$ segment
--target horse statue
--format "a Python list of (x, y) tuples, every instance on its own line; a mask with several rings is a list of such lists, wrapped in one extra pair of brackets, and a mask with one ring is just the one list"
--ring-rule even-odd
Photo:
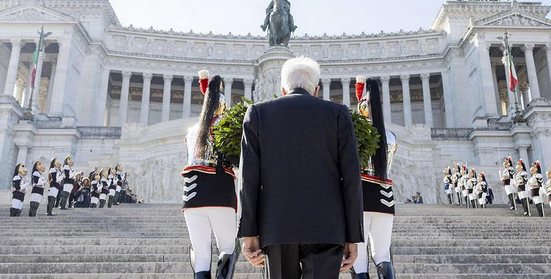
[(266, 18), (264, 23), (261, 27), (263, 31), (268, 30), (269, 43), (270, 47), (275, 46), (283, 46), (287, 47), (292, 33), (296, 30), (297, 26), (294, 25), (294, 21), (292, 16), (290, 12), (290, 2), (287, 0), (272, 0), (267, 9), (266, 10)]

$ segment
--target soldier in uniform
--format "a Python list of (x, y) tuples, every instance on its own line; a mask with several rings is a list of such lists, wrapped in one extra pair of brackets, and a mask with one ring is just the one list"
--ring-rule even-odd
[(479, 175), (475, 189), (476, 194), (478, 199), (478, 203), (481, 208), (486, 208), (487, 201), (486, 199), (488, 192), (488, 187), (485, 175), (483, 172)]
[(104, 169), (103, 168), (100, 172), (101, 194), (100, 192), (99, 200), (100, 204), (99, 203), (99, 208), (104, 208), (105, 204), (106, 204), (107, 196), (109, 193), (109, 185), (108, 174), (106, 170)]
[(461, 176), (459, 184), (460, 184), (464, 203), (465, 203), (465, 207), (468, 208), (470, 207), (469, 196), (469, 191), (467, 188), (467, 184), (469, 180), (469, 175), (468, 171), (467, 166), (464, 165), (462, 168), (461, 172)]
[(73, 191), (76, 175), (77, 174), (73, 167), (74, 162), (73, 161), (71, 156), (67, 156), (64, 161), (63, 170), (64, 174), (63, 187), (63, 191), (61, 195), (61, 200), (60, 202), (61, 210), (67, 210), (67, 205), (69, 197), (72, 191)]
[[(364, 238), (366, 242), (358, 244), (358, 256), (353, 268), (352, 279), (368, 279), (368, 258), (367, 241), (369, 237), (371, 256), (377, 268), (377, 272), (380, 279), (395, 279), (395, 274), (390, 254), (390, 250), (395, 210), (395, 204), (392, 187), (393, 183), (389, 178), (389, 174), (397, 145), (395, 134), (385, 128), (378, 83), (374, 80), (361, 76), (356, 78), (356, 95), (359, 101), (358, 106), (359, 112), (370, 120), (381, 136), (379, 140), (379, 147), (370, 161), (368, 168), (362, 171), (362, 175), (364, 219)], [(367, 89), (364, 94), (364, 89), (367, 84)]]
[(93, 180), (91, 183), (91, 203), (90, 207), (95, 209), (98, 205), (102, 187), (100, 179), (100, 174), (96, 171), (93, 175)]
[(525, 164), (522, 159), (517, 162), (517, 172), (515, 175), (515, 181), (519, 198), (521, 201), (524, 211), (523, 216), (531, 216), (530, 209), (530, 205), (528, 200), (530, 193), (528, 189), (526, 189), (526, 184), (528, 180), (528, 175), (527, 170)]
[(551, 208), (551, 168), (550, 166), (546, 174), (547, 178), (547, 181), (545, 185), (545, 189), (547, 193), (548, 202)]
[(31, 196), (30, 208), (29, 213), (29, 217), (35, 217), (41, 201), (43, 197), (44, 191), (47, 181), (45, 173), (45, 168), (40, 161), (36, 161), (33, 166), (32, 173), (32, 187), (33, 185)]
[(517, 191), (516, 187), (513, 185), (515, 170), (514, 172), (513, 166), (512, 157), (507, 157), (503, 164), (504, 168), (499, 172), (500, 178), (501, 181), (509, 200), (510, 210), (516, 210), (516, 207), (514, 195)]
[(448, 167), (444, 169), (444, 179), (443, 177), (444, 189), (446, 194), (448, 198), (448, 201), (450, 205), (454, 203), (453, 202), (452, 175), (451, 169), (448, 165)]
[(63, 186), (61, 184), (63, 180), (63, 174), (61, 171), (61, 164), (57, 158), (52, 158), (50, 165), (48, 181), (49, 181), (48, 201), (47, 210), (47, 216), (54, 216), (53, 212), (52, 212), (56, 202), (59, 193), (62, 189)]
[(209, 83), (207, 70), (199, 72), (201, 92), (205, 95), (204, 102), (199, 122), (189, 129), (186, 139), (188, 151), (188, 163), (181, 173), (184, 179), (183, 196), (183, 210), (192, 245), (190, 249), (191, 261), (195, 279), (202, 279), (211, 278), (211, 231), (214, 232), (219, 253), (216, 275), (216, 279), (232, 278), (238, 257), (236, 249), (237, 221), (237, 198), (235, 184), (235, 174), (224, 157), (214, 152), (214, 141), (210, 128), (220, 122), (226, 108), (226, 101), (221, 91), (223, 86), (220, 75), (214, 76)]
[(473, 209), (477, 208), (477, 202), (476, 204), (477, 196), (474, 192), (474, 187), (477, 185), (478, 181), (476, 172), (474, 168), (472, 168), (468, 176), (468, 179), (466, 184), (466, 188), (468, 192), (468, 196), (470, 201), (470, 205)]
[(461, 176), (461, 168), (459, 164), (456, 164), (456, 167), (454, 168), (454, 172), (452, 176), (452, 181), (453, 189), (457, 197), (457, 202), (458, 206), (461, 206), (461, 187), (459, 187), (459, 183)]
[(19, 163), (15, 168), (12, 181), (12, 205), (10, 209), (10, 217), (16, 217), (20, 216), (27, 188), (30, 184), (26, 177), (27, 173), (27, 170), (24, 163)]
[(531, 172), (531, 176), (527, 184), (531, 192), (533, 202), (535, 205), (537, 210), (540, 217), (544, 217), (544, 211), (543, 200), (541, 196), (541, 192), (543, 184), (543, 178), (540, 164), (537, 160), (532, 166), (530, 170)]

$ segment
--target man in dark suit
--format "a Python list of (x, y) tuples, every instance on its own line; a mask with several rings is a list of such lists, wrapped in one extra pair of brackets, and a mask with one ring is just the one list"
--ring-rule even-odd
[(243, 128), (241, 174), (241, 195), (242, 213), (238, 235), (244, 239), (243, 253), (255, 267), (266, 266), (270, 279), (337, 279), (340, 271), (349, 270), (358, 254), (356, 243), (363, 242), (363, 208), (359, 158), (353, 124), (347, 107), (317, 98), (319, 90), (320, 67), (316, 61), (303, 57), (287, 60), (282, 69), (282, 92), (284, 97), (250, 106), (245, 117)]

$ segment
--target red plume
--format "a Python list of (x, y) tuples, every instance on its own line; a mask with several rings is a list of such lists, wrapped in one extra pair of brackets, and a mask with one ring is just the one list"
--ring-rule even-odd
[(200, 90), (203, 95), (207, 93), (206, 92), (208, 88), (209, 80), (208, 81), (209, 76), (209, 72), (205, 70), (203, 70), (198, 72), (199, 76)]
[(356, 92), (356, 96), (358, 101), (360, 101), (362, 99), (365, 86), (367, 79), (367, 78), (363, 76), (359, 76), (357, 77), (356, 78), (356, 86), (355, 84)]

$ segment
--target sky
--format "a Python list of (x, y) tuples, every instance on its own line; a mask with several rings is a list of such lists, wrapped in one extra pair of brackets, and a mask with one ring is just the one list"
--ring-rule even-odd
[[(294, 35), (301, 36), (305, 34), (314, 35), (330, 35), (371, 33), (390, 32), (418, 30), (420, 28), (429, 29), (445, 0), (291, 0), (291, 12), (298, 27)], [(182, 31), (191, 31), (205, 33), (211, 31), (216, 34), (233, 34), (245, 35), (249, 33), (253, 35), (263, 35), (260, 25), (264, 22), (265, 10), (271, 0), (110, 0), (123, 26), (130, 26), (146, 28), (152, 27), (156, 29)], [(551, 0), (542, 0), (544, 4), (551, 5)]]

